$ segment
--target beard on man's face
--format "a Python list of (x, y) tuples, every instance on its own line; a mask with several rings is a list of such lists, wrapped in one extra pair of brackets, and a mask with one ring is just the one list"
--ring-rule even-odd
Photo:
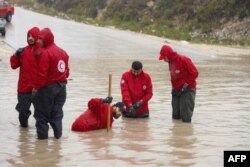
[(35, 44), (34, 40), (29, 40), (28, 38), (27, 43), (28, 41), (28, 45), (33, 46)]

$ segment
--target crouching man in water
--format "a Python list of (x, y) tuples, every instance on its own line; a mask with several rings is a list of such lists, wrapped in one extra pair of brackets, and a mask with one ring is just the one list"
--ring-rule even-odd
[(36, 54), (38, 63), (38, 74), (35, 88), (32, 90), (34, 105), (35, 109), (34, 116), (36, 120), (36, 126), (38, 139), (47, 139), (48, 137), (49, 123), (53, 129), (55, 138), (58, 139), (62, 136), (62, 130), (63, 108), (64, 104), (66, 100), (66, 89), (67, 79), (69, 75), (69, 69), (68, 62), (69, 58), (68, 54), (54, 43), (54, 36), (49, 28), (45, 28), (41, 30), (38, 36), (38, 42), (40, 43), (41, 49), (37, 50), (35, 54)]
[(151, 78), (149, 74), (142, 69), (143, 68), (143, 64), (139, 61), (133, 61), (132, 65), (130, 70), (123, 73), (121, 78), (120, 85), (121, 92), (122, 96), (122, 99), (127, 108), (125, 112), (123, 112), (123, 116), (125, 117), (134, 118), (148, 118), (149, 116), (149, 108), (148, 103), (151, 98), (152, 98), (153, 94), (153, 88)]
[(111, 114), (110, 121), (110, 129), (112, 126), (113, 121), (113, 117), (117, 120), (121, 115), (124, 110), (125, 112), (125, 106), (122, 102), (118, 102), (112, 106), (108, 106), (112, 101), (113, 97), (108, 97), (104, 99), (98, 98), (92, 98), (88, 103), (88, 109), (79, 116), (74, 122), (71, 127), (72, 131), (80, 131), (84, 132), (94, 130), (102, 129), (106, 129), (107, 127), (107, 122), (108, 108), (110, 107)]

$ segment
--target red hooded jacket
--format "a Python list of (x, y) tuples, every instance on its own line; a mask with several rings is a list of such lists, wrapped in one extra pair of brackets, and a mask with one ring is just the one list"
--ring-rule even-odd
[(191, 59), (185, 56), (179, 54), (173, 51), (172, 48), (166, 45), (164, 45), (161, 49), (159, 60), (165, 59), (166, 56), (169, 60), (169, 68), (171, 79), (172, 86), (176, 92), (179, 92), (185, 82), (186, 84), (187, 82), (189, 90), (190, 89), (196, 89), (196, 80), (199, 74), (197, 69), (194, 65)]
[[(108, 109), (109, 105), (106, 103), (102, 103), (100, 98), (92, 98), (88, 103), (88, 109), (77, 118), (72, 125), (71, 129), (73, 130), (71, 131), (88, 131), (107, 128), (107, 119)], [(111, 115), (110, 120), (110, 127), (112, 127), (113, 119), (112, 114), (109, 115)], [(112, 107), (110, 107), (110, 111), (112, 111)]]
[(150, 77), (146, 72), (142, 71), (139, 76), (135, 77), (132, 73), (132, 70), (125, 72), (122, 76), (120, 84), (121, 91), (122, 95), (122, 100), (124, 104), (125, 102), (126, 108), (126, 112), (129, 112), (129, 105), (132, 104), (132, 105), (141, 100), (143, 100), (143, 104), (136, 110), (136, 114), (139, 115), (149, 112), (148, 102), (151, 98), (153, 95), (151, 78)]
[(54, 36), (49, 28), (44, 28), (39, 34), (39, 38), (42, 39), (43, 43), (43, 48), (37, 50), (38, 54), (38, 66), (39, 64), (38, 71), (38, 77), (36, 83), (35, 89), (39, 89), (45, 86), (58, 82), (62, 82), (67, 83), (67, 79), (69, 75), (69, 66), (68, 64), (69, 58), (68, 54), (54, 43)]
[(34, 51), (35, 51), (37, 46), (36, 45), (38, 34), (40, 30), (36, 27), (32, 27), (27, 33), (27, 37), (29, 34), (33, 36), (35, 40), (35, 44), (34, 46), (30, 45), (27, 45), (19, 56), (13, 55), (10, 58), (11, 69), (16, 69), (19, 67), (20, 67), (19, 74), (19, 79), (17, 88), (17, 92), (20, 93), (29, 93), (31, 92), (33, 87), (34, 87), (34, 83), (37, 73), (37, 66), (36, 59), (34, 55)]

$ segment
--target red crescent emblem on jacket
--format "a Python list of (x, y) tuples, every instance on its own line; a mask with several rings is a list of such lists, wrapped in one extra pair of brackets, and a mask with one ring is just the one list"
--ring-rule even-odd
[(58, 66), (58, 71), (63, 72), (65, 72), (65, 62), (63, 60), (59, 60), (58, 64), (57, 68)]

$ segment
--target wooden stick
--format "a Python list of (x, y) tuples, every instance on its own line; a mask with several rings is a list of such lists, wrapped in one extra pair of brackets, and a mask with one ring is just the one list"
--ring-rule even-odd
[[(107, 133), (110, 129), (110, 118), (111, 112), (110, 114), (111, 110), (110, 112), (110, 105), (111, 105), (110, 103), (108, 107), (107, 120)], [(108, 94), (109, 98), (111, 96), (111, 92), (112, 80), (112, 76), (113, 75), (109, 74), (109, 81)]]

